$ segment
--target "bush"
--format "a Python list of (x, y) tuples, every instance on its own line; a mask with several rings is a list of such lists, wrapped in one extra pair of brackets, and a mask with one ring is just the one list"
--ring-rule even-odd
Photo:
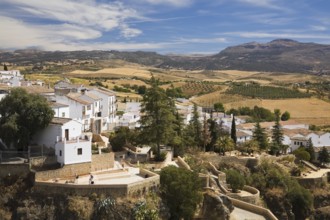
[(236, 193), (239, 190), (243, 189), (244, 186), (246, 182), (244, 178), (240, 173), (235, 170), (230, 170), (226, 171), (226, 182), (231, 185), (232, 191), (232, 192)]
[(294, 152), (293, 150), (293, 154), (298, 158), (296, 159), (308, 161), (310, 160), (310, 154), (306, 151), (304, 147), (301, 147), (296, 150)]
[(160, 174), (160, 178), (161, 190), (162, 196), (166, 204), (169, 209), (171, 215), (170, 219), (192, 219), (198, 204), (201, 202), (202, 197), (202, 193), (201, 183), (197, 173), (182, 168), (178, 168), (173, 166), (169, 166), (162, 169)]
[(290, 119), (290, 113), (287, 111), (285, 111), (281, 116), (281, 121), (286, 121)]
[(310, 215), (311, 209), (313, 205), (313, 198), (310, 192), (301, 186), (293, 188), (288, 192), (288, 197), (292, 205), (292, 210), (295, 215), (295, 219), (305, 219)]
[(163, 151), (162, 153), (161, 151), (159, 157), (157, 154), (155, 158), (156, 161), (161, 162), (165, 160), (167, 155), (167, 152)]

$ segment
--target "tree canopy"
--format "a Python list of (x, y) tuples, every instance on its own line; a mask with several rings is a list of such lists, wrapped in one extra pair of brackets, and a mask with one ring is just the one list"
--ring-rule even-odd
[(246, 182), (244, 176), (241, 175), (238, 171), (234, 170), (227, 170), (226, 173), (226, 182), (230, 185), (232, 190), (234, 193), (238, 191), (239, 190), (243, 189), (244, 186)]
[(219, 102), (217, 103), (215, 103), (214, 106), (214, 110), (217, 112), (225, 112), (225, 109), (223, 104)]
[(157, 80), (152, 76), (150, 81), (151, 85), (143, 96), (141, 107), (141, 112), (142, 114), (140, 122), (141, 124), (141, 139), (144, 143), (149, 144), (155, 144), (157, 147), (157, 158), (160, 158), (160, 144), (168, 144), (175, 135), (175, 123), (176, 119), (175, 112), (176, 112), (174, 102), (166, 94), (165, 90), (159, 87), (159, 80)]
[(321, 163), (326, 163), (330, 162), (330, 157), (328, 152), (326, 148), (324, 147), (323, 147), (319, 154), (318, 159)]
[(258, 142), (258, 143), (260, 150), (267, 150), (268, 146), (268, 143), (267, 136), (264, 129), (261, 127), (259, 121), (257, 121), (255, 125), (255, 127), (253, 133), (253, 139)]
[(202, 191), (200, 179), (198, 178), (198, 174), (182, 168), (178, 168), (173, 166), (169, 166), (162, 169), (160, 175), (161, 192), (164, 199), (170, 211), (171, 219), (192, 219), (195, 211), (202, 198), (201, 189)]
[(273, 154), (277, 154), (284, 147), (282, 143), (283, 139), (284, 139), (283, 134), (282, 128), (280, 124), (280, 117), (281, 113), (279, 109), (275, 109), (274, 111), (275, 117), (275, 123), (272, 130), (272, 146), (271, 150)]
[(290, 117), (291, 117), (289, 112), (287, 111), (285, 111), (281, 116), (281, 120), (284, 121), (286, 121), (290, 119)]
[(33, 94), (28, 94), (24, 89), (20, 88), (15, 88), (4, 98), (0, 102), (0, 137), (4, 142), (8, 146), (12, 146), (18, 149), (23, 150), (27, 147), (31, 137), (39, 131), (44, 128), (48, 126), (54, 116), (54, 112), (48, 104), (47, 100), (43, 97), (39, 95)]

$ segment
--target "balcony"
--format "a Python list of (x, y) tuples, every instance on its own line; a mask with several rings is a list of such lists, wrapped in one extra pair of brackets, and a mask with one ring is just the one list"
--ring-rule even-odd
[(83, 136), (74, 137), (76, 138), (71, 138), (68, 140), (67, 141), (65, 137), (63, 137), (57, 136), (56, 143), (61, 143), (65, 144), (67, 143), (69, 144), (74, 143), (85, 142), (89, 142), (90, 140), (90, 138), (86, 135), (81, 135)]

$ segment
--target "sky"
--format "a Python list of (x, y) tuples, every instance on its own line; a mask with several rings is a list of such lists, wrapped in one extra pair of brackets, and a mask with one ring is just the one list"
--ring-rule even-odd
[(101, 0), (0, 0), (0, 49), (9, 50), (32, 48), (55, 51), (89, 50), (154, 51), (163, 54), (210, 54), (217, 53), (227, 47), (254, 41), (263, 43), (280, 38), (291, 39), (303, 42), (312, 42), (324, 44), (330, 44), (330, 0), (324, 0), (123, 0), (119, 1)]

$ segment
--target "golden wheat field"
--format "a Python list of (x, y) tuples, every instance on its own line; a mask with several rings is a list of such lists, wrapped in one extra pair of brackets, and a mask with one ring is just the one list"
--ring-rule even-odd
[(295, 99), (273, 100), (267, 100), (249, 99), (227, 103), (224, 105), (228, 109), (233, 108), (237, 108), (241, 106), (245, 106), (252, 107), (256, 105), (260, 107), (266, 108), (272, 111), (275, 109), (280, 109), (282, 112), (287, 111), (291, 113), (291, 118), (301, 122), (312, 124), (321, 125), (330, 124), (330, 103), (316, 98), (304, 98), (302, 99)]
[(67, 75), (73, 77), (80, 77), (101, 78), (131, 78), (135, 77), (145, 79), (149, 79), (152, 75), (152, 74), (157, 78), (164, 81), (170, 81), (183, 80), (185, 79), (181, 77), (161, 71), (156, 70), (158, 69), (149, 69), (145, 67), (141, 66), (128, 67), (124, 66), (126, 67), (105, 68), (97, 71), (94, 71), (76, 70), (66, 74)]

